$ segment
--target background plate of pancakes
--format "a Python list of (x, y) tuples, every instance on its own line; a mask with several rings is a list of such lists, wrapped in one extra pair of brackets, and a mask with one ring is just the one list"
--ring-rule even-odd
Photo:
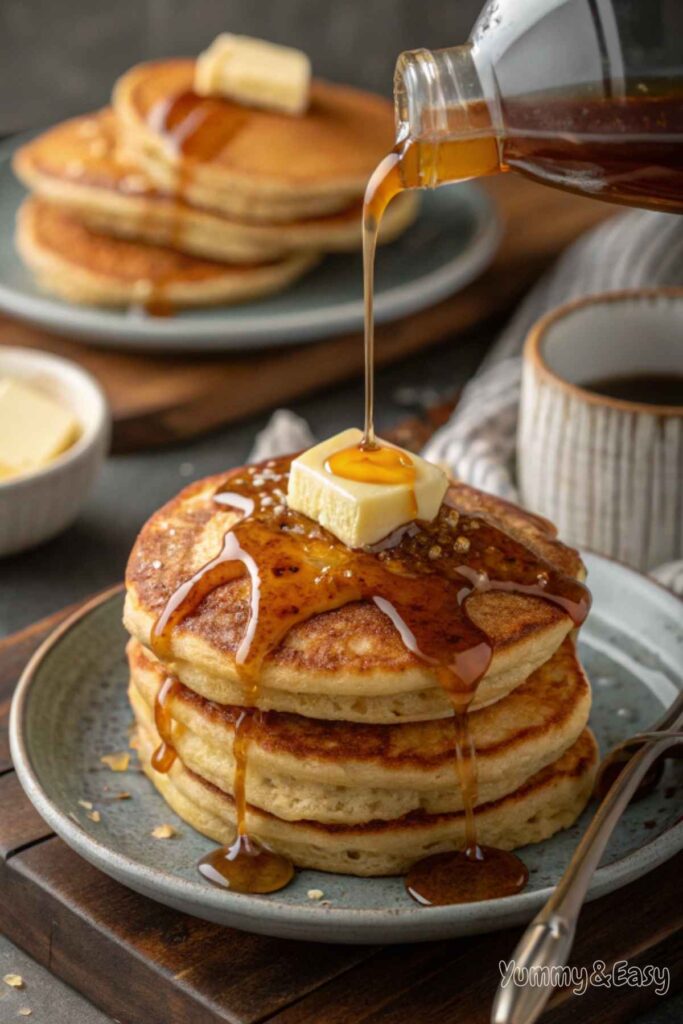
[[(210, 887), (197, 875), (196, 862), (214, 846), (174, 815), (132, 761), (128, 771), (114, 774), (100, 762), (103, 755), (127, 749), (132, 715), (126, 696), (128, 668), (123, 654), (125, 635), (121, 622), (123, 595), (119, 588), (93, 600), (44, 644), (25, 671), (13, 704), (10, 727), (13, 759), (24, 788), (44, 818), (66, 842), (96, 866), (142, 894), (189, 913), (245, 930), (306, 940), (363, 943), (427, 940), (495, 930), (529, 919), (538, 910), (561, 875), (595, 806), (591, 803), (576, 824), (545, 841), (518, 851), (530, 871), (529, 887), (522, 894), (484, 903), (426, 908), (416, 906), (405, 893), (402, 877), (360, 878), (303, 869), (287, 889), (268, 897), (233, 894)], [(602, 751), (654, 722), (680, 691), (683, 638), (679, 599), (632, 570), (597, 556), (584, 556), (594, 600), (593, 610), (581, 632), (578, 650), (594, 689), (590, 723)], [(655, 867), (683, 846), (683, 831), (673, 794), (681, 773), (681, 763), (669, 762), (657, 790), (630, 806), (619, 824), (589, 891), (591, 899), (618, 888)], [(163, 842), (150, 835), (153, 826), (170, 823), (177, 834)], [(101, 813), (98, 822), (87, 816), (90, 804)], [(309, 890), (322, 890), (323, 899), (311, 899)], [(116, 799), (121, 790), (130, 798)]]
[[(384, 97), (314, 79), (309, 107), (302, 117), (289, 117), (224, 101), (203, 101), (192, 93), (194, 61), (169, 60), (140, 65), (123, 75), (114, 88), (111, 107), (64, 122), (36, 136), (14, 140), (0, 149), (0, 308), (55, 331), (96, 343), (179, 350), (221, 350), (295, 343), (362, 328), (361, 200), (369, 174), (394, 144), (393, 108)], [(478, 185), (463, 183), (458, 188), (431, 192), (420, 202), (415, 191), (396, 196), (382, 221), (376, 276), (375, 312), (378, 323), (394, 320), (433, 304), (471, 281), (492, 260), (501, 232), (493, 205)], [(200, 101), (210, 127), (217, 120), (225, 137), (210, 158), (195, 152), (203, 133), (190, 133), (190, 150), (178, 149), (178, 134), (196, 122)]]

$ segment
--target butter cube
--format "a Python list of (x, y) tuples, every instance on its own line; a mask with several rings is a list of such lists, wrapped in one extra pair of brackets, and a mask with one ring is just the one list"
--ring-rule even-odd
[(0, 480), (35, 470), (50, 462), (70, 446), (77, 438), (79, 431), (77, 420), (67, 408), (37, 388), (12, 378), (0, 378)]
[(293, 460), (290, 471), (287, 499), (289, 507), (315, 520), (350, 548), (359, 548), (377, 543), (397, 528), (415, 519), (431, 521), (437, 514), (448, 486), (448, 480), (443, 470), (419, 457), (385, 441), (378, 441), (379, 445), (402, 454), (410, 469), (411, 480), (399, 483), (379, 483), (347, 478), (331, 471), (329, 462), (337, 453), (358, 446), (364, 437), (359, 429), (351, 428), (315, 446)]
[(299, 50), (269, 43), (259, 39), (225, 33), (218, 36), (207, 50), (200, 54), (196, 62), (194, 88), (199, 95), (224, 97), (248, 105), (296, 115), (304, 112), (308, 104), (311, 74), (311, 66), (308, 57)]

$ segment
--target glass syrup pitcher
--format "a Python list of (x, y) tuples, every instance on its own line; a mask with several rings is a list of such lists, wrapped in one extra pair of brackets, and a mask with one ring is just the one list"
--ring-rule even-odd
[(427, 187), (513, 169), (541, 182), (604, 200), (672, 212), (683, 212), (683, 2), (679, 0), (488, 0), (466, 45), (434, 51), (422, 49), (403, 53), (397, 61), (394, 84), (397, 125), (395, 188)]

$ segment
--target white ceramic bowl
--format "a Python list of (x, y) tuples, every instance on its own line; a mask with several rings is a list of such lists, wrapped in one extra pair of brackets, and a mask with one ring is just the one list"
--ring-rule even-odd
[(683, 289), (658, 289), (610, 293), (583, 298), (552, 311), (532, 328), (525, 346), (518, 437), (518, 474), (523, 504), (553, 521), (564, 541), (588, 548), (643, 570), (683, 557), (683, 393), (678, 404), (669, 406), (611, 398), (587, 389), (591, 381), (642, 374), (683, 375)]
[(80, 423), (81, 433), (75, 444), (47, 466), (33, 473), (0, 482), (0, 556), (17, 553), (55, 536), (75, 519), (107, 454), (110, 434), (110, 414), (104, 393), (92, 376), (75, 364), (59, 357), (36, 350), (0, 345), (0, 376), (14, 377), (36, 386), (68, 407)]

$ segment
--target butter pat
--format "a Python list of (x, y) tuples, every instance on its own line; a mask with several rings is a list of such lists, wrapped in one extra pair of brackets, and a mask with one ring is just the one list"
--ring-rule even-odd
[(75, 418), (67, 408), (38, 389), (13, 378), (0, 378), (0, 479), (5, 479), (41, 468), (73, 444), (78, 436), (79, 428)]
[(290, 471), (287, 499), (289, 507), (315, 520), (351, 549), (375, 544), (400, 526), (416, 519), (431, 521), (437, 514), (448, 486), (446, 474), (438, 467), (394, 445), (378, 440), (378, 444), (402, 454), (411, 468), (412, 481), (403, 483), (370, 483), (344, 477), (330, 471), (328, 463), (339, 452), (359, 445), (363, 436), (360, 430), (351, 428), (315, 446), (293, 460)]
[(207, 50), (200, 54), (196, 62), (194, 88), (199, 95), (224, 97), (244, 104), (296, 115), (304, 112), (308, 105), (310, 88), (311, 66), (308, 57), (299, 50), (273, 44), (254, 38), (224, 33), (218, 36)]

